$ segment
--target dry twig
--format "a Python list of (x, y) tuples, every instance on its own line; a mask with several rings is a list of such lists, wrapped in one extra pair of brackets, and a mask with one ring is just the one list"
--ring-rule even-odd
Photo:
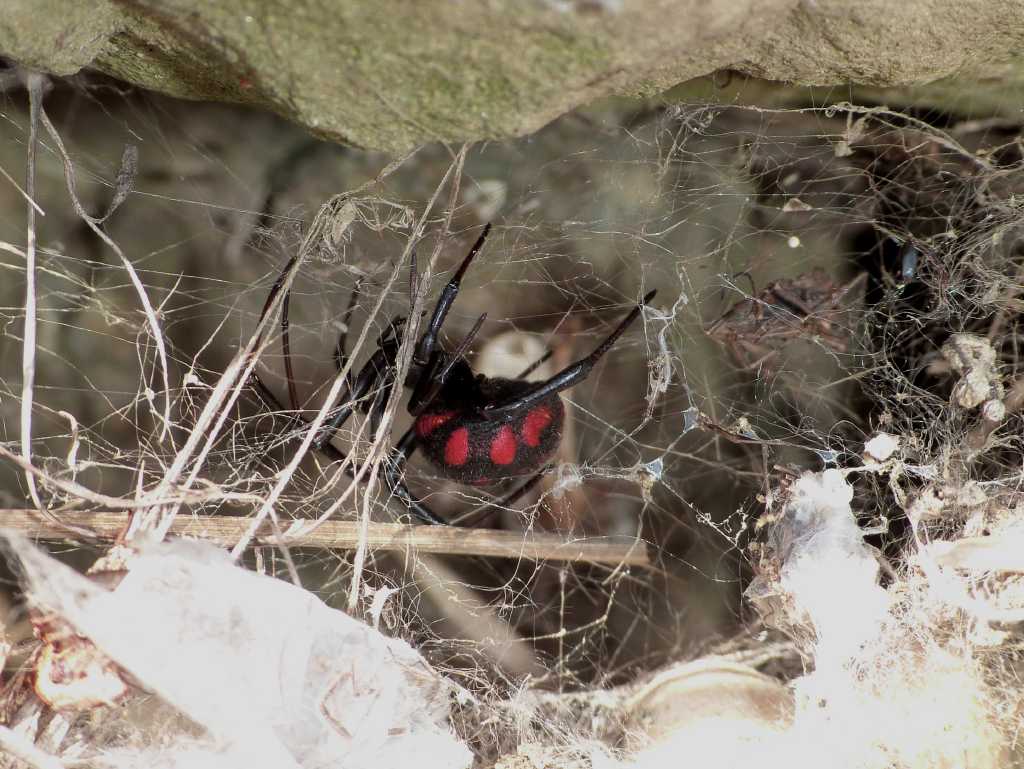
[[(284, 543), (293, 547), (316, 547), (340, 550), (356, 550), (364, 536), (367, 549), (569, 562), (609, 564), (619, 566), (651, 566), (646, 546), (642, 541), (626, 537), (580, 538), (566, 539), (557, 534), (382, 523), (371, 523), (366, 527), (359, 521), (329, 521), (318, 524), (315, 529), (306, 530), (303, 521), (296, 521), (283, 535)], [(216, 516), (200, 518), (181, 516), (172, 521), (170, 534), (200, 538), (224, 547), (235, 546), (252, 521), (248, 518)], [(32, 509), (0, 509), (1, 527), (22, 532), (30, 537), (47, 541), (68, 541), (70, 537), (66, 526), (61, 526)], [(69, 511), (61, 514), (67, 525), (92, 532), (98, 541), (112, 541), (124, 531), (129, 519), (128, 514), (111, 511), (87, 512)], [(250, 542), (251, 546), (275, 546), (281, 543), (270, 527), (263, 527), (263, 531), (257, 531)]]
[[(23, 337), (21, 417), (21, 447), (22, 457), (26, 463), (31, 463), (32, 453), (32, 413), (34, 390), (37, 317), (36, 300), (36, 234), (35, 217), (37, 207), (34, 202), (35, 194), (35, 172), (39, 117), (43, 87), (43, 76), (32, 72), (28, 77), (28, 86), (30, 97), (30, 132), (27, 151), (26, 192), (29, 203), (27, 215), (25, 315)], [(33, 475), (26, 470), (25, 478), (32, 501), (38, 507), (42, 507)]]

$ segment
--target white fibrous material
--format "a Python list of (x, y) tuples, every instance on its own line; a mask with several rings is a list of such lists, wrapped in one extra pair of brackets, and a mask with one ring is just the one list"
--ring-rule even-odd
[(883, 462), (889, 459), (900, 448), (900, 441), (898, 436), (894, 436), (884, 432), (879, 432), (865, 442), (864, 449), (865, 458), (879, 462)]
[(148, 546), (130, 559), (128, 572), (111, 592), (42, 553), (24, 538), (7, 533), (4, 540), (23, 570), (29, 599), (37, 609), (60, 616), (138, 682), (204, 730), (198, 739), (195, 728), (168, 735), (165, 725), (146, 735), (144, 726), (130, 743), (104, 754), (108, 763), (120, 767), (274, 767), (403, 768), (413, 763), (420, 769), (460, 769), (472, 762), (468, 748), (453, 736), (446, 725), (451, 689), (407, 643), (388, 637), (326, 604), (300, 587), (238, 568), (216, 547), (186, 540)]
[(1003, 393), (1003, 387), (997, 369), (997, 353), (989, 339), (974, 334), (958, 333), (951, 336), (949, 340), (942, 348), (942, 353), (952, 370), (961, 375), (961, 379), (953, 386), (952, 401), (966, 409), (974, 408), (990, 398), (1001, 400)]
[[(765, 622), (779, 628), (796, 640), (809, 662), (810, 672), (790, 682), (795, 696), (792, 726), (780, 738), (789, 766), (819, 766), (882, 769), (893, 767), (1000, 767), (1006, 759), (992, 713), (993, 695), (983, 680), (981, 666), (962, 637), (950, 637), (948, 629), (953, 613), (920, 570), (896, 577), (887, 589), (880, 586), (878, 554), (865, 543), (850, 506), (853, 490), (839, 470), (805, 474), (795, 482), (761, 563), (761, 571), (746, 594), (761, 609)], [(778, 755), (779, 742), (759, 746), (768, 755)]]
[(805, 627), (812, 633), (817, 661), (840, 662), (849, 658), (863, 642), (865, 633), (875, 632), (889, 605), (888, 595), (877, 583), (879, 565), (876, 551), (865, 543), (850, 507), (853, 491), (839, 470), (828, 470), (821, 473), (807, 473), (794, 483), (780, 522), (773, 535), (775, 557), (778, 561), (778, 571), (770, 578), (756, 578), (746, 594), (756, 602), (761, 598), (780, 597), (787, 609), (789, 623)]

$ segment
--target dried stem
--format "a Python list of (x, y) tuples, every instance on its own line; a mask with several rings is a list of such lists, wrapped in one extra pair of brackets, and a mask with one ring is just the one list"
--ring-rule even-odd
[[(381, 523), (364, 524), (357, 521), (326, 521), (309, 530), (305, 528), (306, 521), (294, 521), (280, 539), (267, 526), (251, 536), (250, 546), (270, 546), (311, 547), (353, 551), (362, 544), (370, 550), (408, 551), (457, 555), (649, 567), (651, 563), (646, 546), (642, 541), (626, 537), (566, 538), (556, 534)], [(33, 538), (49, 541), (70, 541), (69, 526), (88, 532), (98, 541), (112, 541), (123, 532), (129, 520), (128, 514), (114, 511), (85, 512), (69, 511), (60, 514), (67, 525), (62, 526), (32, 509), (0, 509), (4, 528), (20, 531)], [(170, 534), (199, 538), (224, 547), (235, 546), (250, 527), (250, 519), (219, 516), (197, 518), (181, 516), (173, 521)]]
[[(27, 77), (30, 100), (30, 131), (27, 152), (26, 193), (29, 203), (27, 214), (26, 273), (22, 366), (22, 389), (20, 421), (22, 459), (27, 463), (31, 463), (32, 451), (32, 414), (35, 371), (36, 329), (37, 325), (36, 278), (35, 174), (36, 152), (38, 141), (38, 129), (43, 87), (43, 75), (31, 72)], [(40, 510), (43, 506), (39, 497), (34, 476), (26, 469), (24, 475), (33, 504)]]
[[(385, 443), (391, 432), (395, 413), (401, 398), (402, 388), (400, 384), (392, 390), (385, 407), (366, 461), (371, 467), (361, 513), (361, 522), (367, 532), (370, 524), (370, 504), (381, 461), (387, 461), (385, 454)], [(453, 180), (443, 233), (448, 233), (457, 202), (463, 167), (469, 146), (464, 144), (436, 188), (408, 241), (399, 264), (407, 264), (411, 253), (422, 235), (428, 217), (449, 180)], [(439, 239), (423, 275), (410, 277), (418, 281), (419, 291), (417, 296), (412, 297), (413, 305), (411, 309), (402, 345), (395, 363), (397, 384), (404, 381), (410, 365), (418, 336), (419, 322), (429, 278), (442, 248), (443, 240)], [(353, 612), (358, 601), (366, 554), (366, 546), (357, 549), (354, 561), (353, 578), (349, 589), (348, 608)], [(398, 276), (397, 268), (392, 274), (374, 309), (380, 306), (384, 296), (389, 292)]]
[(169, 366), (166, 345), (157, 315), (146, 290), (134, 266), (119, 246), (104, 230), (100, 225), (100, 221), (88, 214), (78, 197), (74, 165), (59, 133), (42, 106), (41, 99), (34, 101), (33, 109), (38, 109), (40, 119), (54, 143), (63, 163), (65, 179), (71, 202), (77, 214), (101, 241), (105, 243), (119, 258), (140, 300), (157, 352), (160, 363), (164, 392), (164, 407), (161, 419), (161, 439), (168, 437), (171, 424), (171, 392), (169, 378)]

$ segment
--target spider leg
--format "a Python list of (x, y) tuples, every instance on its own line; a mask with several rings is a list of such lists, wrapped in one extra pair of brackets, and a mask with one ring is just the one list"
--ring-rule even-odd
[(548, 464), (542, 468), (524, 483), (499, 500), (487, 503), (470, 511), (451, 522), (452, 525), (475, 527), (480, 525), (492, 518), (499, 510), (511, 506), (534, 487), (548, 471), (552, 469), (553, 464)]
[[(384, 405), (394, 383), (393, 367), (401, 341), (405, 318), (395, 317), (378, 341), (378, 348), (353, 380), (348, 382), (341, 400), (342, 405), (322, 428), (312, 443), (313, 448), (328, 455), (332, 460), (344, 462), (347, 456), (330, 442), (330, 437), (350, 417), (359, 401), (364, 398), (374, 384), (384, 377), (383, 385), (375, 396), (370, 411), (371, 426), (375, 433), (382, 417)], [(415, 449), (417, 438), (414, 430), (410, 429), (391, 453), (391, 461), (384, 462), (384, 479), (392, 493), (403, 503), (413, 516), (428, 524), (447, 525), (446, 521), (415, 499), (402, 479), (402, 469), (407, 459)], [(281, 324), (290, 398), (296, 412), (298, 408), (291, 363), (287, 296), (284, 301)], [(262, 322), (283, 285), (285, 277), (294, 264), (297, 257), (292, 257), (275, 281), (266, 299), (259, 318)], [(336, 364), (343, 369), (348, 327), (355, 299), (351, 298), (344, 318), (345, 328), (340, 336), (336, 353)], [(287, 410), (254, 372), (252, 379), (263, 398), (284, 414)], [(452, 294), (442, 312), (435, 310), (431, 325), (434, 331), (434, 339), (454, 298)], [(454, 293), (458, 292), (458, 283), (469, 262), (483, 244), (482, 236), (453, 281), (456, 285)], [(344, 469), (349, 477), (355, 477), (354, 469), (349, 465)], [(301, 422), (306, 422), (299, 414), (294, 417)], [(257, 342), (257, 348), (262, 342), (262, 336)], [(473, 333), (478, 330), (481, 320)]]
[(312, 444), (314, 448), (319, 449), (329, 442), (334, 433), (346, 422), (375, 383), (383, 377), (393, 376), (390, 372), (394, 364), (401, 339), (401, 331), (406, 318), (396, 317), (389, 324), (388, 328), (378, 341), (378, 348), (363, 367), (353, 381), (347, 385), (331, 418), (324, 423)]
[[(410, 429), (403, 438), (398, 447), (392, 451), (390, 459), (383, 466), (383, 477), (391, 493), (402, 502), (412, 515), (425, 524), (434, 525), (449, 525), (447, 521), (441, 518), (415, 498), (402, 479), (402, 468), (407, 458), (415, 449), (416, 437), (414, 431)], [(356, 475), (355, 467), (345, 463), (347, 456), (328, 441), (315, 448), (328, 456), (333, 461), (341, 463), (347, 476), (354, 479)], [(383, 405), (387, 400), (387, 388), (381, 388), (374, 399), (374, 408), (371, 412), (371, 429), (375, 432), (380, 420)], [(283, 413), (289, 412), (258, 377), (254, 376), (253, 379), (262, 397), (277, 410)], [(401, 464), (395, 464), (395, 457), (400, 457)], [(299, 421), (305, 423), (301, 416), (294, 416)]]
[[(410, 429), (391, 453), (389, 460), (383, 464), (383, 477), (391, 493), (400, 500), (412, 515), (424, 523), (432, 525), (448, 525), (448, 523), (415, 498), (402, 479), (402, 466), (415, 449), (417, 439), (414, 430)], [(383, 407), (394, 384), (393, 380), (375, 393), (373, 407), (370, 413), (371, 431), (375, 432), (380, 423)], [(315, 448), (328, 456), (331, 460), (341, 463), (347, 476), (354, 479), (356, 475), (355, 468), (350, 464), (345, 463), (347, 456), (328, 441)], [(259, 378), (254, 376), (253, 378), (262, 397), (270, 403), (274, 408), (283, 413), (288, 411)], [(295, 415), (298, 421), (305, 423), (303, 417)]]
[[(282, 332), (282, 342), (285, 353), (286, 369), (290, 397), (294, 408), (298, 408), (290, 355), (290, 343), (288, 317), (288, 307), (290, 293), (283, 300), (281, 324)], [(292, 257), (278, 276), (266, 298), (258, 320), (258, 324), (263, 321), (276, 297), (282, 288), (285, 278), (294, 265), (298, 257)], [(255, 344), (256, 348), (260, 347), (263, 338), (261, 333)], [(261, 381), (259, 386), (263, 386)]]
[[(339, 336), (335, 351), (335, 361), (338, 372), (344, 370), (347, 359), (347, 340), (351, 324), (351, 320), (355, 307), (359, 289), (361, 285), (361, 279), (356, 282), (350, 295), (348, 304), (342, 320), (343, 328)], [(351, 376), (346, 382), (351, 387)]]
[[(455, 365), (464, 360), (465, 354), (488, 316), (486, 312), (479, 316), (473, 327), (453, 353), (434, 356), (430, 369), (423, 372), (417, 380), (409, 401), (408, 410), (409, 414), (415, 417), (422, 413), (433, 401), (441, 390)], [(441, 364), (444, 360), (444, 367), (439, 371), (435, 373), (437, 366)]]
[(285, 294), (282, 303), (282, 310), (280, 319), (282, 352), (284, 357), (285, 369), (290, 401), (293, 409), (297, 411), (300, 407), (298, 401), (291, 354), (289, 313), (291, 293), (290, 291)]
[(367, 413), (369, 422), (370, 434), (375, 435), (381, 423), (387, 403), (392, 393), (396, 381), (394, 364), (388, 366), (378, 385)]
[[(393, 365), (401, 338), (401, 330), (405, 322), (403, 317), (394, 317), (378, 341), (378, 348), (354, 379), (349, 381), (340, 401), (342, 405), (322, 427), (313, 444), (316, 449), (322, 449), (329, 441), (330, 436), (350, 417), (358, 401), (362, 399), (384, 371)], [(289, 303), (290, 292), (284, 297), (281, 318), (282, 344), (289, 394), (293, 409), (297, 411), (299, 407), (293, 370), (290, 342)], [(281, 289), (285, 278), (297, 258), (293, 256), (275, 281), (261, 311), (260, 322), (265, 317), (274, 299)], [(346, 328), (339, 339), (339, 349), (343, 349), (347, 339), (347, 328), (354, 306), (354, 299), (350, 298), (349, 306), (344, 317)], [(256, 378), (266, 395), (270, 391)]]
[[(405, 464), (417, 448), (418, 438), (414, 429), (410, 428), (391, 451), (388, 461), (384, 463), (382, 473), (384, 480), (390, 491), (407, 509), (413, 517), (427, 525), (451, 525), (414, 496), (406, 484), (403, 477)], [(499, 501), (484, 505), (469, 512), (460, 519), (460, 523), (468, 519), (473, 521), (471, 525), (478, 526), (486, 521), (499, 509), (509, 507), (535, 486), (552, 466), (548, 465)], [(383, 407), (394, 384), (393, 378), (377, 391), (370, 411), (371, 431), (375, 433), (383, 414)], [(335, 462), (342, 463), (345, 473), (351, 478), (355, 477), (355, 468), (345, 463), (347, 456), (329, 441), (314, 447)], [(287, 409), (255, 374), (253, 380), (262, 397), (280, 413), (289, 413)], [(305, 423), (301, 416), (293, 415), (294, 420)]]
[[(453, 356), (447, 356), (437, 349), (437, 339), (449, 311), (460, 290), (462, 280), (471, 263), (481, 250), (491, 229), (488, 222), (439, 297), (425, 331), (416, 345), (413, 356), (413, 364), (421, 370), (413, 386), (407, 410), (413, 417), (428, 406), (440, 390), (456, 362), (460, 360), (479, 330), (486, 316), (481, 316)], [(413, 496), (404, 481), (404, 468), (409, 458), (417, 449), (418, 439), (414, 428), (410, 428), (393, 448), (384, 469), (384, 478), (392, 494), (402, 501), (412, 516), (427, 524), (448, 525), (446, 521)], [(418, 274), (415, 249), (411, 252), (410, 275), (410, 295), (413, 303), (418, 293)]]
[[(418, 446), (418, 437), (413, 426), (404, 434), (392, 451), (384, 472), (385, 480), (391, 492), (402, 501), (412, 515), (428, 525), (449, 525), (450, 524), (413, 496), (404, 481), (404, 467)], [(442, 370), (434, 374), (432, 370), (420, 376), (410, 398), (408, 412), (415, 417), (433, 402), (443, 385), (454, 365), (463, 360), (464, 354), (480, 330), (488, 314), (483, 313), (451, 356), (432, 356), (433, 369), (443, 359), (447, 361)]]
[(391, 493), (404, 504), (412, 516), (429, 525), (450, 525), (449, 522), (440, 517), (428, 507), (414, 497), (404, 481), (404, 468), (409, 458), (417, 448), (418, 439), (414, 428), (409, 428), (392, 450), (388, 461), (384, 464), (383, 471), (384, 479)]
[[(285, 414), (290, 413), (255, 373), (252, 378), (261, 397), (277, 411)], [(348, 456), (329, 442), (319, 449), (333, 461), (341, 463), (347, 475), (351, 478), (355, 478), (355, 471), (351, 466), (343, 464)], [(292, 411), (289, 421), (295, 421), (308, 427), (308, 423), (300, 416)]]
[(542, 356), (528, 366), (514, 378), (518, 379), (524, 379), (551, 358), (554, 350), (548, 349)]
[[(420, 371), (409, 402), (409, 409), (415, 414), (424, 407), (428, 390), (436, 380), (438, 367), (444, 365), (445, 354), (437, 348), (437, 339), (441, 328), (460, 289), (461, 282), (472, 261), (481, 250), (491, 229), (491, 225), (487, 224), (452, 278), (443, 290), (435, 306), (425, 331), (417, 343), (413, 356), (413, 363)], [(410, 272), (411, 294), (414, 302), (418, 287), (418, 276), (415, 259), (415, 250), (411, 256)]]
[(524, 409), (552, 395), (575, 385), (587, 377), (596, 363), (608, 351), (621, 335), (639, 316), (643, 308), (654, 296), (657, 291), (650, 291), (642, 300), (595, 350), (588, 356), (574, 363), (520, 396), (485, 406), (481, 409), (481, 414), (486, 418), (494, 418)]
[(498, 510), (511, 506), (534, 487), (551, 468), (550, 464), (542, 468), (524, 483), (501, 499), (495, 502), (490, 502), (468, 512), (455, 521), (446, 521), (419, 500), (415, 498), (404, 481), (404, 467), (418, 446), (418, 438), (414, 428), (410, 428), (402, 437), (391, 452), (390, 460), (385, 466), (383, 475), (390, 491), (404, 504), (412, 515), (424, 523), (432, 525), (466, 525), (467, 520), (473, 521), (469, 526), (478, 526), (492, 517)]
[[(290, 339), (290, 305), (291, 293), (289, 290), (282, 301), (282, 308), (280, 322), (282, 350), (290, 400), (292, 409), (296, 411), (300, 409), (295, 381)], [(346, 349), (348, 332), (357, 297), (359, 282), (357, 282), (350, 297), (342, 322), (344, 327), (339, 337), (335, 353), (335, 360), (339, 371), (343, 370), (346, 360)], [(275, 281), (266, 299), (259, 318), (260, 323), (264, 319), (275, 297), (280, 291), (286, 276), (298, 257), (291, 257)], [(265, 392), (268, 392), (262, 382), (258, 382)], [(351, 387), (351, 378), (345, 382)], [(257, 345), (263, 340), (259, 339)]]
[[(444, 289), (435, 307), (431, 318), (426, 330), (420, 339), (413, 360), (420, 365), (424, 365), (428, 363), (436, 345), (437, 337), (449, 311), (460, 289), (461, 281), (470, 265), (482, 248), (491, 229), (489, 222), (485, 227), (456, 272)], [(415, 271), (415, 260), (410, 267)]]
[(390, 491), (407, 509), (414, 518), (427, 525), (450, 526), (451, 524), (436, 514), (431, 509), (415, 498), (405, 483), (400, 472), (386, 466), (384, 473), (384, 477)]
[[(411, 429), (402, 439), (410, 445), (401, 450), (402, 465), (396, 466), (393, 461), (386, 461), (383, 465), (383, 477), (390, 491), (409, 511), (416, 518), (427, 525), (449, 525), (447, 521), (441, 518), (415, 498), (404, 482), (401, 470), (405, 460), (415, 449), (415, 433)], [(316, 448), (328, 456), (332, 461), (340, 463), (344, 471), (349, 478), (355, 479), (356, 473), (354, 466), (345, 462), (347, 456), (328, 441)], [(387, 388), (381, 388), (374, 399), (374, 408), (370, 415), (372, 432), (375, 432), (380, 420), (383, 405), (387, 400)], [(279, 411), (288, 412), (257, 376), (253, 378), (262, 396)], [(301, 416), (295, 416), (299, 421), (304, 422)], [(398, 451), (394, 450), (391, 456), (395, 457)], [(389, 386), (394, 386), (392, 381)]]

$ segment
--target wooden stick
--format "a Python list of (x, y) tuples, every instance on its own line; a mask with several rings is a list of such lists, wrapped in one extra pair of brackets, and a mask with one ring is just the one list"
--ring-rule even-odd
[[(373, 549), (490, 557), (638, 566), (651, 566), (645, 542), (627, 537), (610, 537), (579, 539), (566, 539), (557, 534), (436, 526), (371, 523), (366, 538), (367, 548)], [(90, 530), (98, 540), (111, 542), (127, 528), (128, 515), (121, 512), (97, 512), (63, 511), (47, 517), (33, 509), (0, 509), (0, 527), (19, 531), (35, 539), (47, 541), (75, 541), (75, 532), (61, 526), (58, 520), (76, 528)], [(224, 547), (234, 546), (252, 521), (243, 517), (181, 517), (174, 519), (170, 534), (202, 539)], [(347, 521), (325, 521), (308, 533), (301, 530), (286, 533), (284, 543), (290, 547), (317, 547), (341, 550), (355, 550), (359, 542), (360, 523)], [(278, 541), (266, 527), (253, 538), (252, 546), (274, 546)]]

